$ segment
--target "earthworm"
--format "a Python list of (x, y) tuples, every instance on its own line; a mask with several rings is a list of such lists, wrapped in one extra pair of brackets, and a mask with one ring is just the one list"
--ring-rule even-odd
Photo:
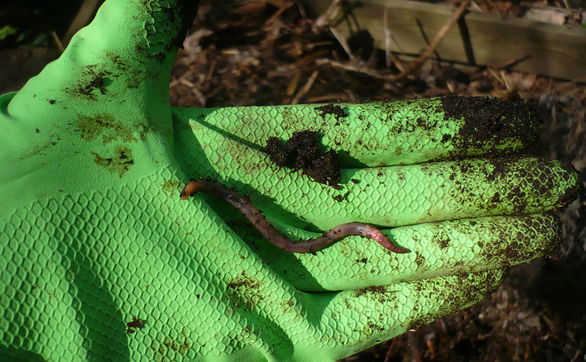
[(387, 249), (396, 253), (408, 253), (409, 250), (398, 246), (393, 243), (376, 228), (372, 225), (363, 223), (355, 222), (347, 223), (336, 226), (316, 238), (295, 242), (280, 234), (266, 219), (260, 210), (256, 208), (248, 197), (241, 195), (230, 189), (213, 181), (202, 179), (191, 179), (181, 192), (180, 197), (182, 200), (186, 200), (192, 195), (200, 191), (206, 193), (222, 200), (230, 204), (243, 214), (264, 237), (271, 243), (279, 248), (290, 252), (303, 253), (307, 253), (320, 250), (348, 236), (354, 235), (366, 237), (374, 240)]

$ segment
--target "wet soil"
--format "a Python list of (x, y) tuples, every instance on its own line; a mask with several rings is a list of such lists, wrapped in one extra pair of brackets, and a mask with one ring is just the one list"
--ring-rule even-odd
[(289, 168), (296, 171), (301, 170), (306, 175), (317, 182), (332, 186), (338, 185), (341, 175), (340, 167), (337, 153), (333, 150), (324, 151), (320, 143), (320, 134), (313, 131), (305, 130), (296, 132), (289, 139), (284, 142), (278, 138), (274, 137), (270, 137), (264, 150), (269, 156), (271, 161), (281, 167)]
[[(520, 99), (508, 100), (491, 97), (474, 97), (466, 98), (449, 96), (442, 99), (442, 104), (446, 117), (456, 119), (464, 119), (465, 122), (454, 142), (459, 149), (465, 150), (470, 148), (479, 149), (492, 145), (498, 144), (501, 139), (508, 139), (526, 145), (534, 142), (538, 136), (538, 131), (536, 125), (536, 113), (534, 109), (535, 102), (531, 100), (527, 101)], [(491, 155), (496, 154), (497, 150), (493, 147), (486, 151)]]

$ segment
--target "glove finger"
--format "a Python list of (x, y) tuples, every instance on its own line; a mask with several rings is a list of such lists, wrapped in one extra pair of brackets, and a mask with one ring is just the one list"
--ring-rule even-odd
[(325, 146), (341, 152), (343, 167), (355, 167), (359, 165), (376, 166), (402, 164), (411, 164), (464, 156), (475, 156), (487, 153), (510, 153), (523, 148), (535, 140), (537, 133), (534, 114), (523, 101), (509, 102), (496, 99), (473, 97), (449, 97), (360, 104), (273, 106), (253, 107), (230, 107), (214, 109), (174, 109), (177, 122), (184, 123), (191, 119), (207, 127), (213, 128), (223, 134), (260, 148), (265, 146), (269, 137), (288, 139), (295, 131), (308, 130), (318, 131), (323, 137), (322, 141)]
[[(373, 241), (362, 237), (348, 237), (321, 251), (304, 254), (292, 254), (276, 248), (256, 233), (252, 233), (247, 223), (230, 223), (232, 227), (274, 271), (300, 290), (311, 291), (356, 289), (375, 285), (384, 285), (467, 272), (476, 272), (519, 264), (538, 258), (555, 248), (560, 237), (559, 221), (552, 214), (535, 214), (527, 216), (490, 217), (422, 224), (383, 230), (384, 234), (397, 244), (410, 250), (408, 254), (391, 253)], [(303, 240), (319, 236), (319, 234), (289, 227), (280, 229), (294, 240)]]
[(350, 355), (405, 332), (410, 329), (419, 327), (468, 307), (480, 301), (490, 294), (501, 283), (504, 274), (504, 270), (493, 270), (484, 272), (447, 276), (413, 282), (397, 284), (391, 286), (366, 288), (353, 291), (349, 290), (339, 293), (327, 303), (320, 301), (320, 297), (316, 295), (316, 305), (326, 305), (323, 309), (315, 311), (323, 323), (322, 329), (324, 335), (320, 341), (331, 351), (332, 359), (337, 359)]
[[(323, 230), (347, 222), (358, 221), (387, 226), (396, 226), (458, 218), (542, 212), (556, 207), (573, 198), (578, 185), (578, 176), (571, 166), (557, 161), (545, 161), (533, 158), (517, 158), (451, 161), (426, 164), (375, 168), (342, 170), (341, 188), (335, 188), (318, 183), (300, 173), (270, 165), (265, 154), (192, 121), (193, 128), (185, 132), (177, 132), (178, 138), (177, 143), (187, 145), (178, 155), (184, 169), (193, 177), (212, 177), (252, 197), (254, 204), (272, 218), (297, 227), (313, 226)], [(219, 142), (223, 145), (220, 152), (215, 147)]]
[(399, 226), (419, 223), (485, 216), (527, 214), (547, 211), (563, 205), (576, 197), (579, 184), (579, 175), (570, 164), (557, 161), (547, 161), (535, 158), (510, 158), (506, 159), (484, 159), (434, 163), (430, 164), (349, 170), (343, 171), (343, 185), (339, 190), (298, 180), (285, 190), (281, 187), (279, 194), (266, 187), (266, 183), (258, 187), (259, 192), (270, 194), (280, 206), (325, 230), (345, 222), (358, 221), (387, 226)]

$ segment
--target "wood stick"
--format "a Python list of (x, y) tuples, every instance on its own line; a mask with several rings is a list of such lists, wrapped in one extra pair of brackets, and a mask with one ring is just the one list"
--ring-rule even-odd
[(319, 73), (319, 71), (315, 70), (311, 75), (307, 81), (304, 85), (295, 96), (292, 100), (290, 104), (298, 104), (302, 97), (304, 97), (309, 91), (312, 87)]
[(375, 78), (387, 81), (394, 81), (406, 78), (425, 63), (434, 52), (437, 47), (441, 42), (448, 32), (462, 16), (470, 3), (471, 0), (463, 0), (463, 1), (450, 18), (442, 27), (438, 32), (433, 40), (425, 50), (413, 61), (407, 65), (401, 73), (393, 75), (387, 74), (360, 64), (356, 64), (356, 62), (343, 62), (327, 59), (319, 59), (315, 62), (319, 65), (327, 64), (331, 66), (349, 71), (365, 74)]
[(459, 7), (455, 11), (452, 16), (440, 29), (436, 35), (433, 40), (426, 49), (422, 52), (418, 58), (409, 64), (406, 70), (398, 75), (396, 79), (400, 79), (404, 78), (422, 66), (425, 62), (433, 53), (437, 47), (441, 42), (448, 32), (456, 23), (459, 20), (466, 10), (470, 3), (470, 0), (463, 0)]

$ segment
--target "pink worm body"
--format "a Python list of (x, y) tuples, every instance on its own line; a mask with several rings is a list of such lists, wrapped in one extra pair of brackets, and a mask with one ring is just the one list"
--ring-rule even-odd
[(199, 191), (204, 192), (227, 202), (240, 211), (267, 240), (276, 246), (287, 251), (299, 253), (306, 253), (320, 250), (348, 236), (354, 235), (366, 237), (374, 240), (387, 249), (396, 253), (408, 253), (409, 250), (398, 246), (393, 243), (375, 227), (364, 223), (354, 222), (338, 225), (325, 232), (319, 237), (297, 242), (292, 241), (278, 232), (266, 219), (260, 210), (255, 207), (247, 197), (243, 196), (228, 188), (214, 182), (202, 179), (190, 180), (179, 196), (184, 200)]

